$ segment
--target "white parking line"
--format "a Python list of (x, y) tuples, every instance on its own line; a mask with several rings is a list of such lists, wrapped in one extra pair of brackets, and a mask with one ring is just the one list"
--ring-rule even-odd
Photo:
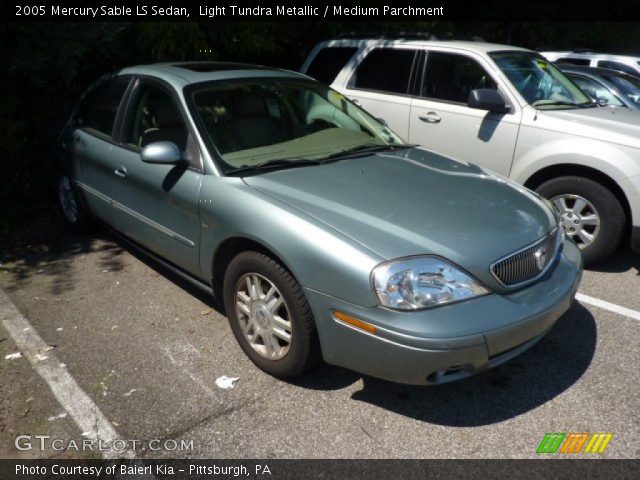
[(22, 314), (18, 310), (4, 291), (0, 290), (0, 316), (3, 325), (24, 356), (28, 359), (35, 370), (45, 381), (60, 404), (75, 422), (83, 434), (84, 438), (92, 440), (94, 445), (99, 445), (98, 441), (102, 441), (103, 449), (101, 453), (104, 459), (134, 458), (136, 454), (133, 450), (121, 448), (117, 449), (112, 447), (115, 441), (120, 440), (117, 445), (126, 445), (103, 414), (99, 408), (80, 387), (51, 351), (47, 351), (48, 346)]
[(640, 321), (640, 312), (592, 297), (581, 293), (576, 293), (576, 299), (582, 303), (584, 303), (603, 309), (631, 318), (635, 320)]

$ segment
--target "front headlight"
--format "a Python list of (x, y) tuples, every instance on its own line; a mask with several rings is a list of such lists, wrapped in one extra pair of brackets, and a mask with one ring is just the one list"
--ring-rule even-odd
[(401, 259), (384, 263), (375, 267), (372, 273), (373, 284), (379, 303), (386, 307), (403, 310), (416, 310), (459, 301), (491, 293), (487, 289), (465, 272), (448, 262), (440, 258), (432, 256), (424, 256)]

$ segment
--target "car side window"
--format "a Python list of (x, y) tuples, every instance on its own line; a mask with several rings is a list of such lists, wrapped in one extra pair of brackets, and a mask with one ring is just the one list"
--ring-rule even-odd
[(422, 96), (434, 99), (467, 104), (470, 92), (476, 89), (490, 89), (497, 90), (497, 84), (483, 67), (475, 60), (467, 56), (434, 51), (428, 53), (426, 68), (422, 90)]
[(417, 51), (412, 49), (376, 48), (369, 53), (359, 65), (347, 84), (349, 88), (373, 90), (390, 93), (407, 94), (411, 72)]
[(358, 49), (357, 47), (325, 47), (318, 52), (311, 62), (306, 71), (306, 74), (325, 84), (330, 85), (335, 79), (338, 74)]
[(170, 94), (164, 89), (149, 83), (143, 83), (137, 88), (126, 119), (123, 141), (126, 145), (136, 148), (142, 148), (151, 143), (166, 141), (174, 142), (181, 151), (185, 151), (187, 144), (188, 132), (181, 113)]
[(616, 106), (621, 106), (624, 104), (618, 99), (606, 88), (592, 79), (579, 75), (571, 74), (566, 75), (585, 93), (591, 98), (602, 104)]
[(623, 63), (613, 61), (603, 60), (598, 60), (598, 67), (614, 70), (620, 71), (626, 73), (637, 76), (638, 72), (633, 68)]
[(81, 101), (78, 110), (76, 117), (77, 125), (90, 131), (111, 137), (115, 121), (120, 104), (131, 79), (127, 77), (123, 78), (115, 77), (100, 84), (88, 91)]

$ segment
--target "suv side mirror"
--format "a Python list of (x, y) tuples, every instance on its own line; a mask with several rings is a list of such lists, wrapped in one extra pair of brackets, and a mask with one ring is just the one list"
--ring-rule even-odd
[(182, 159), (182, 155), (179, 149), (175, 143), (167, 141), (153, 142), (149, 144), (142, 149), (141, 155), (141, 159), (143, 162), (155, 164), (178, 164)]
[(503, 97), (498, 91), (491, 89), (478, 89), (471, 91), (468, 101), (468, 106), (471, 108), (486, 110), (497, 113), (506, 113), (511, 109), (506, 103)]

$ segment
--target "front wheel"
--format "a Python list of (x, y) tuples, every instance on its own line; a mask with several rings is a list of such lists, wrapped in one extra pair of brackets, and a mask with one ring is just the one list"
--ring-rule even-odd
[(619, 201), (611, 191), (599, 183), (588, 178), (575, 176), (564, 176), (549, 180), (540, 185), (535, 191), (550, 200), (560, 215), (560, 222), (566, 233), (574, 240), (581, 250), (585, 265), (591, 265), (604, 260), (616, 251), (623, 239), (626, 217), (624, 209)]
[(250, 251), (238, 254), (229, 264), (224, 278), (224, 298), (225, 308), (233, 333), (244, 352), (260, 369), (278, 378), (291, 378), (297, 376), (316, 365), (320, 359), (319, 347), (312, 312), (301, 287), (288, 271), (276, 261), (262, 253)]

